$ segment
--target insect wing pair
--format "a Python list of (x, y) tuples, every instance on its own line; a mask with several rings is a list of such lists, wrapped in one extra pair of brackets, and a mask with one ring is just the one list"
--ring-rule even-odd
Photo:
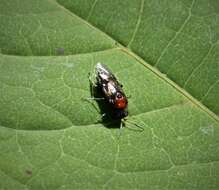
[[(119, 83), (119, 82), (113, 73), (104, 65), (98, 62), (95, 68), (96, 81), (97, 82), (93, 85), (98, 88), (95, 89), (100, 89), (104, 97), (103, 98), (106, 102), (111, 108), (113, 119), (117, 120), (121, 120), (121, 124), (120, 127), (121, 129), (124, 124), (125, 126), (125, 121), (131, 124), (136, 126), (141, 129), (142, 132), (143, 128), (135, 123), (128, 120), (127, 121), (128, 111), (128, 100), (122, 88), (123, 87), (121, 83)], [(92, 98), (95, 99), (101, 99), (99, 98)]]
[(124, 91), (123, 93), (122, 85), (118, 82), (116, 78), (112, 73), (106, 66), (99, 63), (96, 66), (96, 72), (97, 86), (101, 89), (103, 94), (106, 101), (111, 105), (114, 118), (117, 119), (121, 119), (127, 116), (128, 116), (127, 105), (128, 107), (128, 103), (127, 96), (126, 98)]

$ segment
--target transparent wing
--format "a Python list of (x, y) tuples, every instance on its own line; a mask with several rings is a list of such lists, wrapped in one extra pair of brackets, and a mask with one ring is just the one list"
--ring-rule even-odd
[(97, 63), (96, 67), (96, 71), (98, 76), (102, 78), (101, 79), (108, 81), (112, 80), (117, 82), (118, 84), (118, 82), (115, 76), (107, 66), (103, 64), (99, 63)]

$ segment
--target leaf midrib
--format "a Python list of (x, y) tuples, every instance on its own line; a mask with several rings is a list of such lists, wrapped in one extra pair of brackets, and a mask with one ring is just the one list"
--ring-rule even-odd
[[(152, 72), (162, 80), (169, 84), (181, 94), (185, 97), (191, 102), (202, 110), (206, 113), (212, 118), (218, 122), (219, 122), (219, 116), (217, 115), (203, 104), (195, 98), (183, 88), (181, 87), (176, 83), (167, 77), (166, 74), (162, 73), (156, 68), (149, 64), (138, 55), (127, 48), (119, 42), (114, 39), (106, 33), (101, 30), (90, 23), (86, 20), (77, 15), (63, 6), (57, 2), (53, 0), (49, 0), (50, 3), (54, 3), (55, 4), (61, 9), (69, 15), (72, 16), (77, 17), (79, 20), (93, 29), (107, 36), (107, 37), (113, 41), (117, 42), (117, 47), (109, 48), (111, 49), (100, 50), (97, 52), (116, 50), (122, 51), (125, 53), (129, 56), (134, 58), (134, 59)], [(69, 56), (73, 56), (84, 55), (94, 53), (96, 53), (96, 51), (94, 52), (89, 52), (76, 54), (70, 55), (66, 55)], [(36, 57), (34, 56), (27, 56), (30, 57)], [(1, 54), (0, 52), (0, 55), (4, 55), (6, 54)], [(47, 56), (43, 56), (41, 57), (45, 57)], [(9, 56), (14, 56), (12, 55), (11, 55)], [(25, 56), (23, 57), (28, 57), (26, 56)]]
[(149, 64), (138, 55), (127, 48), (119, 42), (118, 41), (114, 39), (106, 33), (101, 30), (82, 18), (66, 8), (57, 2), (52, 1), (54, 0), (48, 0), (52, 3), (54, 3), (58, 6), (68, 14), (71, 14), (69, 15), (74, 16), (81, 20), (82, 22), (91, 27), (95, 30), (104, 34), (114, 41), (115, 41), (118, 43), (118, 47), (114, 49), (116, 49), (120, 50), (124, 52), (135, 59), (141, 64), (151, 71), (161, 79), (173, 87), (181, 94), (185, 97), (191, 102), (205, 112), (212, 118), (218, 122), (219, 122), (219, 116), (217, 115), (203, 104), (195, 98), (189, 93), (184, 89), (182, 88), (176, 83), (167, 77), (166, 74), (165, 74), (161, 72), (156, 68), (152, 66)]
[[(93, 123), (77, 125), (73, 123), (72, 122), (66, 115), (58, 110), (55, 109), (54, 105), (48, 105), (46, 104), (40, 99), (36, 96), (36, 92), (32, 89), (32, 87), (19, 86), (18, 88), (28, 89), (28, 90), (32, 91), (32, 92), (35, 97), (39, 102), (41, 104), (49, 109), (50, 109), (60, 114), (66, 118), (71, 124), (71, 125), (66, 127), (62, 129), (26, 129), (11, 128), (9, 129), (13, 129), (17, 131), (61, 131), (59, 130), (64, 131), (67, 129), (74, 127), (82, 127), (82, 126), (86, 127), (95, 125), (100, 124), (102, 124), (97, 122)], [(155, 112), (163, 111), (163, 110), (175, 108), (181, 106), (187, 105), (190, 103), (186, 102), (181, 102), (172, 104), (166, 106), (151, 110), (142, 112), (140, 113), (129, 116), (134, 118), (139, 116), (148, 114), (152, 114)], [(15, 87), (15, 86), (10, 84), (4, 83), (6, 86), (10, 86)], [(1, 125), (0, 126), (1, 127), (9, 128), (9, 127)], [(106, 123), (106, 124), (110, 124), (113, 122), (108, 122), (110, 123)], [(85, 91), (87, 90), (83, 89), (81, 89)], [(58, 104), (61, 102), (57, 103)], [(73, 86), (72, 88), (74, 88)], [(76, 89), (78, 89), (77, 87)]]

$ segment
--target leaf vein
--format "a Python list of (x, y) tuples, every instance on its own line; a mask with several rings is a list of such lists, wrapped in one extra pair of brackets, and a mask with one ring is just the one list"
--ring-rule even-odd
[(216, 81), (211, 85), (210, 86), (207, 91), (205, 95), (203, 95), (202, 99), (201, 97), (201, 102), (204, 101), (204, 100), (208, 95), (210, 92), (219, 81), (218, 79), (217, 81)]
[(127, 46), (128, 47), (130, 47), (134, 40), (140, 25), (142, 19), (142, 15), (143, 13), (145, 0), (141, 0), (141, 4), (139, 13), (138, 20), (137, 20), (135, 28), (133, 34), (129, 43)]
[(87, 17), (86, 19), (88, 22), (90, 18), (96, 5), (98, 1), (99, 0), (95, 0), (93, 4), (92, 5), (90, 12), (89, 12)]
[(184, 21), (180, 28), (179, 29), (172, 38), (167, 44), (166, 46), (161, 53), (156, 62), (154, 65), (155, 68), (159, 63), (166, 52), (172, 43), (180, 34), (183, 30), (185, 26), (186, 26), (190, 19), (192, 15), (191, 11), (193, 7), (195, 0), (193, 0), (190, 9), (189, 7), (189, 12), (187, 17)]
[(182, 88), (186, 88), (187, 84), (188, 84), (192, 77), (193, 75), (194, 77), (195, 72), (204, 64), (206, 59), (207, 59), (208, 56), (211, 52), (214, 46), (212, 45), (211, 45), (208, 51), (202, 59), (199, 65), (196, 66), (192, 71), (188, 77), (185, 81), (184, 86), (183, 84)]

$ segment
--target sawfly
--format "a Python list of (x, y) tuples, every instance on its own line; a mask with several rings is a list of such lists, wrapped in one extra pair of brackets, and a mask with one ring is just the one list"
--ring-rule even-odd
[[(91, 75), (89, 72), (89, 77), (90, 83), (92, 86), (92, 92), (93, 90), (94, 90), (101, 93), (102, 97), (93, 97), (87, 99), (92, 99), (98, 101), (103, 101), (107, 104), (110, 109), (110, 113), (112, 120), (122, 121), (120, 123), (120, 130), (123, 126), (127, 126), (125, 124), (126, 122), (137, 127), (143, 132), (143, 128), (134, 122), (129, 120), (128, 117), (128, 99), (123, 90), (123, 85), (119, 82), (115, 76), (107, 66), (103, 64), (99, 63), (97, 63), (95, 67), (95, 82), (92, 81)], [(93, 91), (92, 93), (92, 97), (93, 96)], [(107, 114), (102, 114), (105, 115)]]

